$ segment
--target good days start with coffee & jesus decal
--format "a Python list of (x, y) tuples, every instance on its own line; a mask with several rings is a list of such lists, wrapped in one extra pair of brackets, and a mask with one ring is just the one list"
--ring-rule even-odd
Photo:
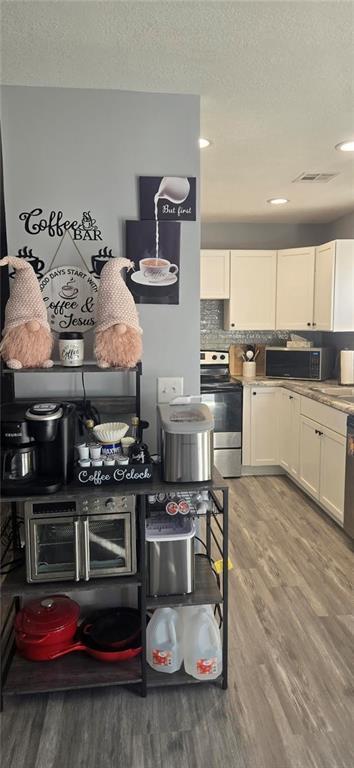
[(85, 270), (74, 266), (63, 266), (54, 268), (43, 276), (39, 283), (48, 313), (48, 320), (53, 331), (68, 331), (75, 330), (83, 333), (92, 329), (95, 322), (95, 307), (98, 288), (98, 281)]

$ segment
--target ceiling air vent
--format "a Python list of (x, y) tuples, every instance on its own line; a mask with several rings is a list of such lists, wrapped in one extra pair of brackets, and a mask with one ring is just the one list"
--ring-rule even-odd
[(292, 183), (327, 183), (338, 175), (338, 173), (328, 173), (304, 172), (294, 179)]

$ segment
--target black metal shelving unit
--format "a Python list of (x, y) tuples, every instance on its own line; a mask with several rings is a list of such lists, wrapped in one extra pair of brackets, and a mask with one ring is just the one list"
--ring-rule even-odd
[[(2, 585), (2, 593), (6, 606), (3, 610), (2, 635), (2, 696), (31, 694), (85, 688), (122, 685), (139, 687), (141, 695), (145, 697), (149, 688), (190, 684), (204, 684), (185, 673), (183, 669), (173, 674), (156, 672), (148, 666), (146, 659), (146, 616), (149, 611), (166, 606), (174, 607), (208, 604), (218, 605), (222, 614), (222, 637), (223, 659), (222, 673), (215, 683), (227, 689), (228, 642), (228, 489), (223, 478), (214, 467), (212, 480), (204, 483), (166, 483), (162, 480), (160, 466), (155, 466), (152, 482), (110, 486), (115, 495), (133, 494), (137, 497), (138, 573), (132, 576), (93, 579), (87, 582), (59, 582), (30, 584), (25, 581), (25, 568), (16, 569), (7, 575)], [(55, 593), (70, 594), (79, 601), (80, 592), (93, 593), (102, 590), (114, 592), (125, 586), (136, 587), (141, 616), (142, 638), (142, 652), (140, 656), (125, 662), (105, 663), (97, 661), (83, 653), (76, 652), (53, 661), (41, 662), (27, 661), (16, 652), (12, 627), (14, 615), (26, 600)], [(162, 493), (189, 494), (204, 490), (209, 492), (210, 508), (207, 513), (198, 516), (205, 528), (205, 556), (195, 554), (195, 591), (190, 595), (151, 597), (147, 593), (145, 523), (148, 512), (148, 495)], [(140, 362), (135, 368), (127, 369), (112, 368), (102, 369), (92, 363), (75, 369), (56, 365), (50, 369), (23, 369), (15, 371), (2, 367), (1, 374), (8, 400), (14, 399), (14, 375), (78, 373), (126, 373), (135, 374), (135, 412), (140, 418), (140, 381), (142, 367)], [(60, 490), (61, 496), (87, 496), (88, 490), (73, 483)], [(222, 559), (223, 568), (219, 587), (211, 564), (216, 556)], [(16, 502), (24, 502), (23, 496), (13, 495), (2, 500), (11, 503), (16, 518)], [(88, 491), (98, 497), (107, 496), (108, 488), (95, 487)], [(42, 500), (53, 497), (32, 495), (31, 500)]]
[[(19, 609), (24, 600), (53, 593), (67, 593), (79, 600), (80, 592), (96, 592), (101, 589), (116, 592), (118, 587), (135, 586), (138, 591), (138, 603), (141, 613), (142, 639), (142, 652), (139, 657), (123, 663), (101, 663), (82, 653), (75, 653), (50, 662), (33, 662), (25, 660), (16, 652), (13, 635), (11, 639), (8, 657), (3, 670), (3, 696), (107, 686), (139, 686), (140, 694), (146, 696), (149, 688), (190, 684), (204, 684), (190, 676), (182, 669), (172, 675), (156, 672), (148, 666), (146, 659), (146, 616), (149, 611), (166, 606), (175, 607), (208, 604), (219, 605), (222, 613), (222, 639), (223, 657), (222, 674), (215, 682), (223, 689), (227, 689), (228, 625), (228, 544), (227, 540), (228, 524), (228, 489), (220, 475), (214, 470), (212, 481), (207, 483), (168, 484), (161, 480), (158, 467), (153, 481), (136, 487), (139, 534), (138, 573), (133, 576), (94, 579), (84, 583), (62, 582), (42, 584), (28, 584), (25, 580), (25, 573), (23, 568), (8, 575), (3, 584), (3, 595), (12, 601), (12, 614)], [(195, 492), (207, 489), (211, 505), (207, 513), (199, 515), (205, 532), (206, 555), (195, 554), (196, 575), (194, 592), (188, 595), (152, 597), (147, 594), (145, 523), (148, 511), (148, 495), (165, 491), (177, 494)], [(212, 566), (213, 555), (221, 556), (223, 568), (219, 587)], [(127, 494), (127, 488), (118, 487), (114, 493)], [(66, 492), (72, 496), (75, 490), (68, 485)], [(8, 631), (12, 622), (8, 619), (7, 626)]]

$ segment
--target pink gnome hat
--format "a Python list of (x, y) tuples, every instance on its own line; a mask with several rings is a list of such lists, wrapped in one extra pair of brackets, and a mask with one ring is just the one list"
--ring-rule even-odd
[(124, 281), (121, 272), (122, 268), (131, 268), (134, 264), (126, 258), (117, 257), (109, 260), (102, 269), (96, 307), (96, 333), (103, 331), (110, 327), (117, 324), (124, 324), (142, 333), (136, 307), (133, 296)]
[(11, 256), (7, 256), (0, 260), (0, 266), (10, 265), (16, 269), (16, 274), (12, 283), (10, 295), (5, 308), (5, 325), (3, 331), (3, 336), (10, 330), (18, 326), (34, 320), (35, 320), (50, 332), (50, 328), (47, 317), (47, 311), (43, 300), (38, 281), (32, 266), (22, 258)]

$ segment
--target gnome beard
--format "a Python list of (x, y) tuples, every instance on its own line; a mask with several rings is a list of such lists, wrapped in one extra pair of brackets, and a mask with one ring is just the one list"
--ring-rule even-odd
[(39, 367), (48, 368), (53, 366), (53, 362), (50, 358), (53, 346), (53, 341), (52, 334), (44, 327), (40, 325), (37, 321), (33, 320), (11, 329), (6, 333), (0, 346), (1, 357), (6, 361), (8, 367), (14, 369), (19, 369), (23, 367)]
[(133, 328), (122, 324), (117, 324), (96, 333), (95, 344), (95, 353), (99, 367), (104, 368), (116, 366), (118, 360), (121, 367), (134, 367), (137, 361), (141, 359), (142, 351), (142, 340), (141, 333)]

